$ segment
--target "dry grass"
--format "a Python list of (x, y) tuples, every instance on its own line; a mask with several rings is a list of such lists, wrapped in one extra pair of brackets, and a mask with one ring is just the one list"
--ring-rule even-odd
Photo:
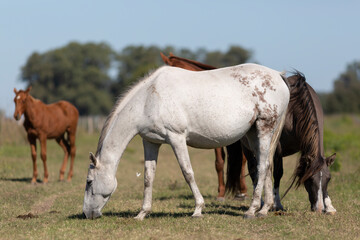
[[(228, 197), (225, 202), (217, 202), (215, 198), (217, 191), (217, 181), (214, 166), (214, 156), (212, 150), (189, 149), (197, 183), (205, 199), (206, 205), (203, 218), (197, 219), (190, 218), (194, 208), (194, 201), (190, 190), (184, 180), (171, 148), (165, 144), (161, 147), (153, 194), (153, 213), (141, 222), (132, 219), (139, 211), (142, 203), (143, 189), (143, 153), (141, 139), (137, 137), (130, 143), (121, 161), (117, 172), (118, 188), (104, 209), (102, 218), (93, 221), (84, 219), (81, 214), (85, 183), (89, 161), (87, 152), (96, 150), (98, 135), (88, 135), (80, 132), (77, 142), (78, 147), (74, 177), (72, 183), (58, 182), (59, 170), (63, 155), (62, 151), (53, 140), (48, 143), (48, 163), (50, 175), (48, 184), (44, 185), (40, 183), (35, 186), (30, 184), (32, 169), (29, 146), (25, 143), (8, 143), (0, 145), (0, 204), (0, 239), (116, 239), (287, 239), (359, 239), (360, 233), (360, 161), (351, 157), (360, 154), (360, 147), (355, 140), (337, 151), (341, 162), (340, 172), (335, 172), (329, 186), (329, 193), (338, 212), (335, 216), (322, 215), (310, 212), (310, 207), (305, 190), (301, 187), (298, 191), (292, 190), (282, 202), (287, 211), (281, 214), (272, 212), (265, 219), (245, 220), (242, 217), (249, 205), (249, 200), (240, 203)], [(336, 133), (334, 142), (343, 141), (343, 136), (350, 139), (349, 134), (360, 139), (359, 126), (355, 120), (342, 125), (341, 117), (327, 118), (327, 132)], [(295, 165), (295, 156), (285, 160), (285, 173), (281, 187), (282, 192), (285, 190)], [(41, 160), (38, 159), (39, 179), (42, 180), (43, 170)], [(137, 172), (141, 173), (141, 177), (136, 177)], [(250, 188), (250, 179), (246, 179)], [(347, 129), (343, 133), (340, 128)]]

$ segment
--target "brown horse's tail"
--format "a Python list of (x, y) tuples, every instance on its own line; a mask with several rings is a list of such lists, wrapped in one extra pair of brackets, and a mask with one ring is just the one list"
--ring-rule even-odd
[(240, 140), (226, 147), (227, 149), (228, 160), (227, 169), (227, 176), (225, 189), (226, 193), (229, 193), (233, 195), (240, 189), (240, 178), (242, 167), (242, 151), (241, 142)]

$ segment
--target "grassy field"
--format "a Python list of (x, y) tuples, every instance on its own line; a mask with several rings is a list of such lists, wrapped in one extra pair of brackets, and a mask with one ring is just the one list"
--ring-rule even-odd
[[(141, 222), (133, 219), (141, 208), (143, 193), (143, 154), (141, 138), (137, 137), (130, 143), (121, 161), (117, 172), (118, 188), (103, 210), (103, 217), (95, 220), (85, 220), (82, 215), (82, 207), (86, 177), (89, 163), (88, 157), (89, 151), (96, 151), (98, 134), (88, 135), (80, 130), (77, 140), (77, 154), (73, 179), (70, 183), (58, 181), (60, 165), (64, 154), (55, 141), (48, 141), (48, 151), (49, 183), (45, 185), (40, 182), (43, 177), (42, 161), (38, 158), (39, 184), (30, 185), (32, 174), (32, 162), (30, 156), (30, 149), (17, 125), (9, 122), (1, 126), (0, 167), (0, 239), (176, 239), (360, 239), (360, 116), (334, 116), (326, 118), (325, 136), (324, 140), (327, 155), (336, 151), (337, 159), (328, 190), (337, 212), (335, 217), (311, 212), (305, 189), (291, 190), (283, 201), (286, 212), (279, 213), (270, 212), (267, 218), (248, 220), (242, 218), (249, 205), (251, 199), (241, 202), (229, 198), (224, 202), (215, 201), (217, 193), (217, 181), (214, 165), (214, 156), (212, 150), (189, 149), (197, 183), (205, 199), (204, 217), (199, 219), (190, 218), (195, 206), (193, 196), (182, 175), (171, 148), (165, 144), (161, 147), (153, 193), (153, 212)], [(288, 186), (290, 177), (296, 164), (296, 155), (284, 160), (285, 172), (281, 187), (282, 194)], [(248, 176), (247, 181), (250, 190), (250, 180)], [(135, 176), (137, 172), (141, 173), (140, 177)]]

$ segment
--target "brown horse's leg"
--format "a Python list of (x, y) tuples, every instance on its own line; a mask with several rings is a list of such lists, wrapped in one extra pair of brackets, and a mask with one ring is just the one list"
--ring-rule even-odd
[(68, 159), (70, 150), (70, 147), (66, 140), (65, 139), (63, 134), (62, 136), (56, 139), (57, 143), (61, 146), (64, 152), (64, 157), (62, 165), (60, 171), (60, 175), (59, 180), (62, 181), (64, 180), (64, 175)]
[(217, 199), (221, 201), (224, 200), (225, 194), (224, 171), (223, 173), (224, 165), (224, 156), (225, 156), (223, 148), (216, 148), (215, 151), (215, 157), (216, 157), (215, 161), (215, 165), (218, 177), (218, 194)]
[(240, 183), (240, 190), (241, 194), (245, 194), (246, 196), (247, 192), (247, 188), (245, 178), (246, 172), (245, 174), (246, 164), (247, 160), (243, 152), (242, 157), (242, 167)]
[(31, 149), (31, 153), (33, 165), (33, 177), (31, 181), (32, 184), (36, 184), (37, 180), (37, 169), (36, 160), (37, 156), (36, 149), (36, 137), (29, 135), (28, 136), (28, 140), (30, 144)]
[(39, 136), (41, 147), (41, 158), (43, 162), (44, 168), (44, 176), (43, 183), (47, 183), (48, 181), (48, 172), (46, 160), (47, 160), (46, 151), (46, 136), (41, 136), (40, 138)]
[(235, 197), (236, 199), (241, 200), (245, 200), (246, 196), (247, 196), (247, 192), (246, 179), (245, 177), (246, 175), (245, 171), (246, 165), (247, 160), (243, 152), (242, 154), (242, 167), (240, 177), (240, 192), (237, 193)]
[(71, 181), (73, 174), (73, 167), (75, 158), (76, 150), (75, 142), (76, 126), (73, 130), (68, 132), (69, 139), (70, 145), (70, 150), (71, 160), (70, 167), (67, 179), (67, 181)]

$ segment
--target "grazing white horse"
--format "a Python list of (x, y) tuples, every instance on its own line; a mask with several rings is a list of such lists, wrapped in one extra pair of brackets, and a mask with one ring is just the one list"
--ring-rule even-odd
[(195, 206), (194, 217), (199, 217), (205, 202), (196, 183), (188, 152), (187, 145), (197, 148), (211, 149), (228, 145), (246, 136), (250, 146), (259, 161), (258, 170), (259, 178), (254, 193), (252, 203), (245, 216), (251, 218), (260, 207), (260, 200), (263, 188), (265, 189), (264, 198), (264, 204), (259, 214), (265, 216), (273, 203), (272, 182), (271, 168), (273, 156), (284, 122), (287, 107), (289, 100), (289, 89), (280, 72), (255, 64), (244, 64), (210, 71), (195, 72), (173, 67), (165, 66), (160, 68), (134, 86), (124, 97), (117, 102), (105, 123), (100, 136), (96, 155), (90, 154), (91, 161), (88, 173), (83, 207), (83, 211), (87, 218), (96, 218), (101, 216), (101, 211), (104, 206), (117, 187), (116, 172), (121, 157), (126, 147), (132, 138), (138, 134), (143, 138), (145, 161), (144, 186), (144, 197), (142, 209), (136, 218), (141, 220), (151, 211), (152, 197), (152, 188), (156, 167), (159, 148), (163, 143), (171, 144), (183, 174), (195, 197)]

